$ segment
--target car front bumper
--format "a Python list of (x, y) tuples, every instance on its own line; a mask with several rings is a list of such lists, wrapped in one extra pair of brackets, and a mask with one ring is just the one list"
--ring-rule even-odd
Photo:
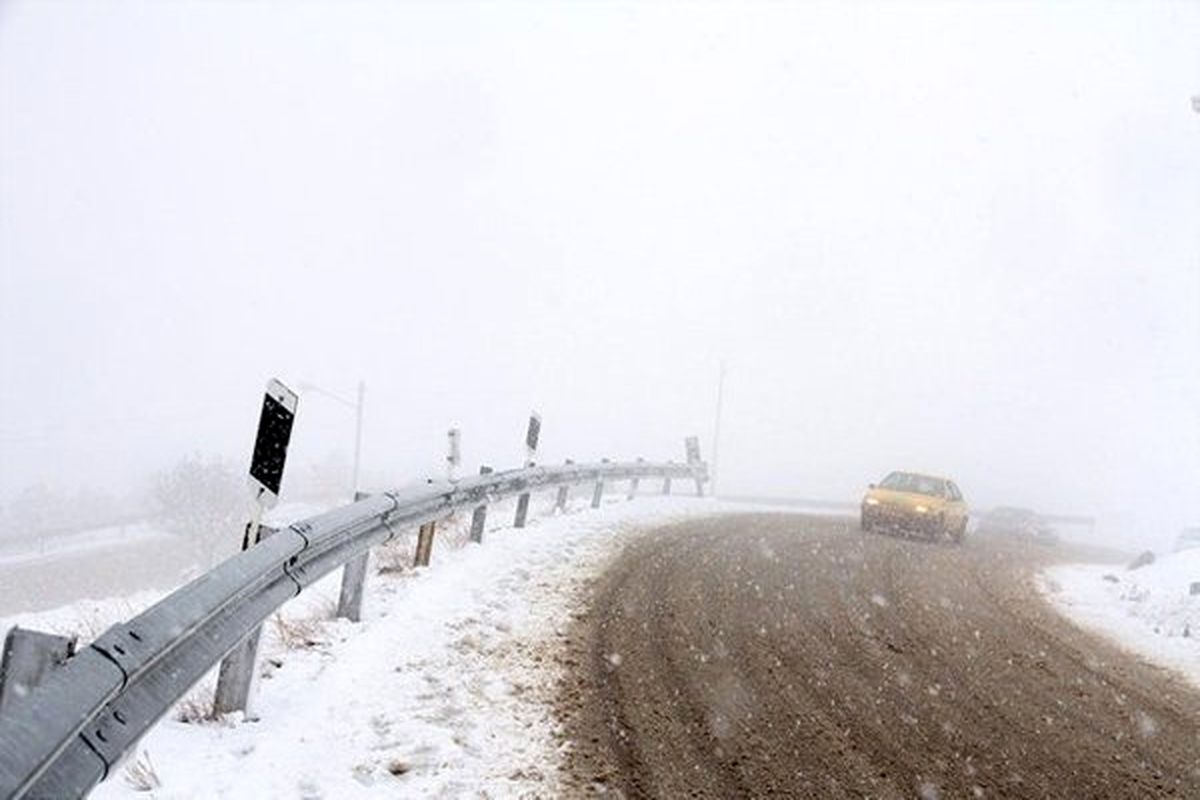
[(862, 519), (865, 526), (897, 527), (905, 530), (929, 534), (940, 533), (942, 528), (941, 515), (929, 512), (918, 512), (910, 508), (885, 505), (886, 504), (870, 505), (865, 504), (861, 507)]

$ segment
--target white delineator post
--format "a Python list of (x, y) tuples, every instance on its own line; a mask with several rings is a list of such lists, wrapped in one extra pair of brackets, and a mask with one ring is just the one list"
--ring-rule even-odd
[(694, 469), (697, 496), (704, 497), (703, 480), (697, 468), (701, 461), (699, 441), (698, 437), (694, 436), (690, 436), (685, 439), (685, 447), (688, 465)]
[[(414, 556), (414, 566), (429, 566), (431, 559), (432, 548), (436, 531), (436, 521), (431, 520), (421, 525), (418, 530), (418, 538), (416, 550)], [(460, 457), (459, 452), (459, 429), (449, 429), (448, 436), (447, 472), (448, 479), (452, 482), (456, 480), (456, 468)], [(431, 484), (432, 479), (428, 479)]]
[[(554, 513), (561, 513), (565, 512), (570, 488), (569, 484), (564, 483), (558, 487), (554, 508)], [(570, 459), (566, 459), (565, 464), (570, 467), (574, 462)]]
[(461, 461), (461, 431), (457, 428), (450, 428), (447, 433), (447, 453), (446, 460), (447, 480), (452, 484), (457, 482), (457, 471)]
[[(631, 501), (634, 500), (638, 491), (639, 483), (639, 476), (634, 476), (630, 481), (627, 499)], [(637, 463), (644, 463), (644, 459), (641, 457), (637, 457)]]
[[(260, 540), (262, 518), (266, 509), (275, 505), (278, 501), (287, 450), (298, 404), (298, 396), (278, 380), (273, 379), (267, 383), (250, 469), (249, 482), (253, 499), (252, 515), (243, 532), (242, 549), (246, 550)], [(213, 709), (214, 715), (244, 710), (247, 718), (253, 718), (249, 705), (256, 674), (255, 666), (261, 629), (259, 625), (221, 661)]]
[[(591, 505), (593, 509), (599, 508), (601, 506), (604, 489), (604, 483), (603, 478), (599, 478), (594, 487), (593, 495)], [(601, 460), (602, 465), (609, 463), (609, 459), (605, 458)]]
[[(474, 508), (470, 533), (470, 541), (477, 543), (482, 543), (487, 513), (487, 506), (485, 502)], [(489, 466), (485, 465), (480, 465), (479, 475), (486, 475), (492, 473), (493, 469)]]
[[(531, 467), (535, 465), (535, 458), (540, 434), (541, 416), (535, 411), (530, 416), (527, 430), (525, 467)], [(523, 528), (526, 521), (530, 499), (529, 493), (522, 493), (518, 498), (517, 506), (514, 518), (514, 528)]]

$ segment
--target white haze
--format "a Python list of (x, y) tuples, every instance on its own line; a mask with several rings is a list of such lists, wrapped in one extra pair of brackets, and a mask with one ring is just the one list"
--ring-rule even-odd
[[(360, 377), (368, 383), (364, 460), (375, 481), (401, 482), (439, 473), (446, 427), (461, 425), (467, 462), (517, 463), (526, 413), (536, 407), (544, 415), (543, 458), (682, 457), (682, 436), (699, 432), (710, 454), (718, 362), (729, 363), (720, 454), (722, 492), (848, 499), (893, 467), (953, 474), (975, 504), (1024, 503), (1049, 511), (1095, 513), (1112, 541), (1162, 545), (1180, 525), (1195, 521), (1200, 472), (1200, 118), (1189, 102), (1200, 90), (1200, 6), (1193, 4), (510, 4), (10, 2), (0, 6), (0, 504), (32, 483), (133, 492), (153, 471), (194, 450), (246, 461), (264, 380), (310, 381), (350, 396)], [(338, 450), (349, 460), (354, 425), (347, 409), (314, 394), (303, 397), (291, 471)]]

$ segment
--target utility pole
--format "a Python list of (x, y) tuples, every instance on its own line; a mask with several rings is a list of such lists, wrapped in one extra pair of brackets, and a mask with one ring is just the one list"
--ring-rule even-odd
[(356, 418), (356, 434), (352, 483), (352, 497), (357, 500), (357, 496), (360, 486), (360, 473), (363, 413), (365, 390), (365, 381), (359, 380), (357, 387)]
[(726, 363), (722, 360), (719, 367), (719, 372), (712, 449), (712, 460), (710, 474), (710, 496), (717, 497), (719, 468), (718, 462), (723, 399), (723, 390), (725, 378), (727, 372)]

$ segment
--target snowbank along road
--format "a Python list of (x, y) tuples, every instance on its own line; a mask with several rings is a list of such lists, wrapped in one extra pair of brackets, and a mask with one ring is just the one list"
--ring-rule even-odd
[(1109, 798), (1200, 797), (1200, 697), (1193, 689), (1071, 625), (1052, 610), (1031, 586), (1031, 572), (1048, 556), (976, 540), (961, 548), (859, 533), (855, 521), (779, 514), (717, 516), (665, 527), (630, 544), (594, 590), (591, 607), (570, 632), (573, 668), (558, 694), (559, 710), (572, 745), (567, 761), (571, 794), (640, 797)]

